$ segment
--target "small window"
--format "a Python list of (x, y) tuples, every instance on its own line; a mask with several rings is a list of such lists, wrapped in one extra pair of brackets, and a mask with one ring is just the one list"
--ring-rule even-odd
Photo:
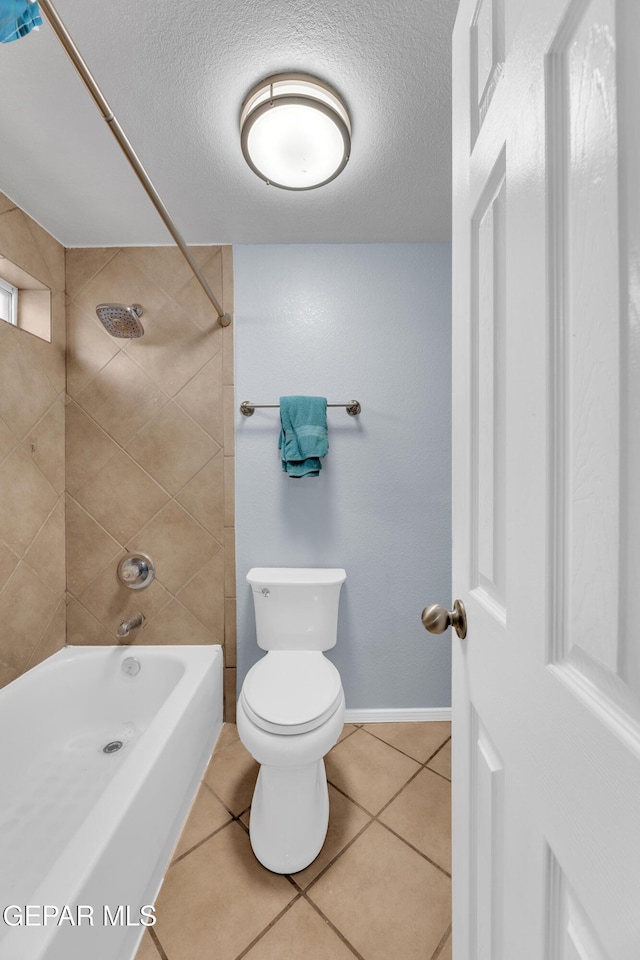
[(18, 288), (0, 277), (0, 319), (17, 326), (18, 320)]
[(0, 324), (6, 322), (25, 332), (36, 336), (51, 343), (51, 289), (0, 253)]

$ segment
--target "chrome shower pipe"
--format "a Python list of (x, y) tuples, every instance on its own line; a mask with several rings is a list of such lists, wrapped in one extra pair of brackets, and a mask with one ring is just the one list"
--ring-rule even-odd
[(50, 0), (39, 0), (39, 7), (59, 40), (97, 106), (150, 199), (202, 288), (216, 310), (220, 325), (224, 327), (231, 323), (230, 315), (224, 312), (198, 265), (177, 228), (101, 90), (56, 10)]

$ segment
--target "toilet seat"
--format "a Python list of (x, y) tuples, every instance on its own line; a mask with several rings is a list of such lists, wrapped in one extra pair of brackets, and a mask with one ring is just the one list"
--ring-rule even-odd
[(335, 711), (341, 702), (342, 690), (340, 674), (334, 665), (319, 651), (271, 651), (250, 669), (245, 679), (241, 693), (242, 705), (248, 717), (255, 725), (268, 732), (284, 735), (299, 734), (313, 730), (322, 725)]

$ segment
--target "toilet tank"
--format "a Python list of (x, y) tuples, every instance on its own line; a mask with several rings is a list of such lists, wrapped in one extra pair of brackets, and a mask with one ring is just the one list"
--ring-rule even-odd
[(251, 585), (255, 611), (257, 638), (258, 646), (265, 650), (327, 650), (336, 645), (339, 595), (341, 587), (346, 578), (346, 572), (342, 569), (324, 568), (251, 568), (246, 578)]

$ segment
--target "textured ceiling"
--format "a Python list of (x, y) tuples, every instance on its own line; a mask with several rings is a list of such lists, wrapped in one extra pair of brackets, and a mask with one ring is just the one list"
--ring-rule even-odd
[[(192, 244), (253, 243), (446, 241), (450, 236), (450, 39), (458, 0), (157, 0), (54, 0), (57, 9), (185, 239)], [(0, 49), (0, 189), (67, 246), (165, 244), (171, 239), (47, 23), (39, 31)], [(317, 190), (295, 194), (265, 185), (244, 163), (239, 144), (239, 112), (247, 91), (264, 76), (283, 71), (309, 72), (333, 85), (344, 98), (352, 119), (352, 153), (347, 168), (335, 181)]]

